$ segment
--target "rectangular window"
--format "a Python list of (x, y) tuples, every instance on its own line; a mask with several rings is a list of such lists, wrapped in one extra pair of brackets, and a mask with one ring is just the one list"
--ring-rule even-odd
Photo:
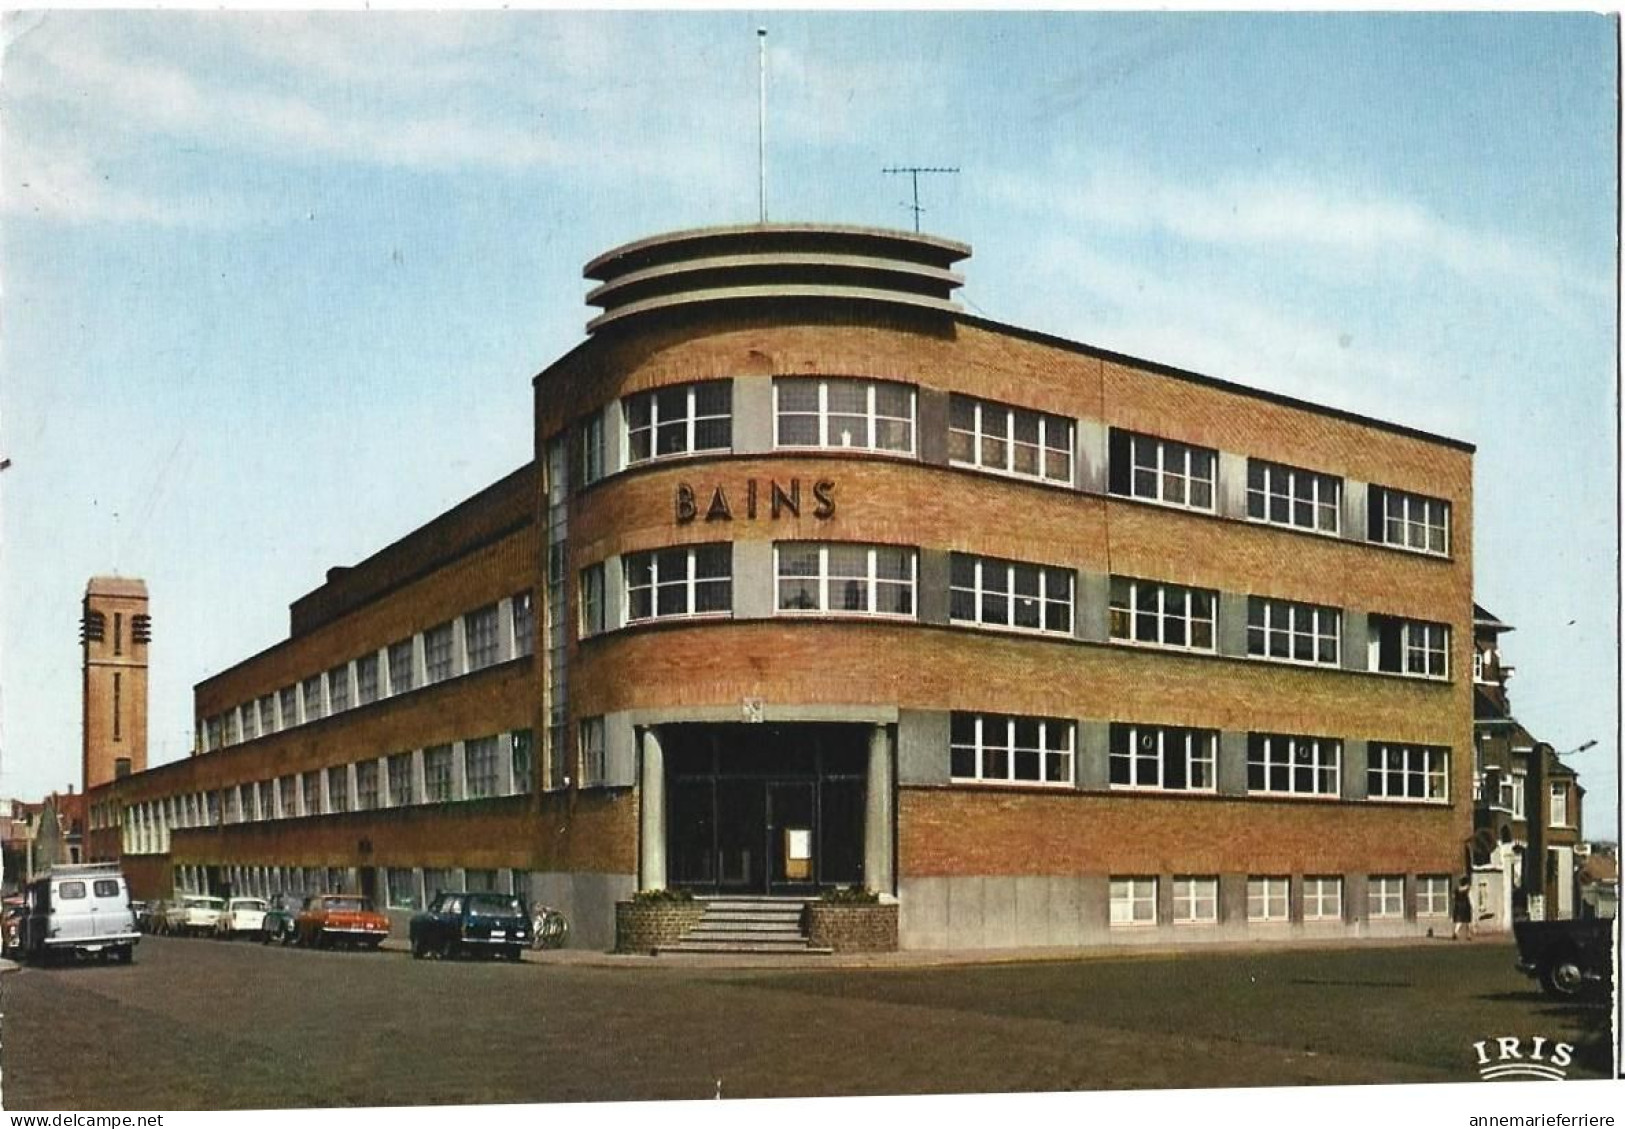
[(1503, 780), (1501, 787), (1502, 807), (1509, 810), (1514, 820), (1524, 820), (1526, 816), (1526, 797), (1527, 791), (1526, 774), (1515, 772), (1510, 774), (1510, 780)]
[(328, 796), (330, 811), (338, 813), (351, 811), (349, 788), (349, 771), (347, 765), (331, 766), (327, 771)]
[(627, 622), (632, 623), (659, 618), (727, 614), (732, 611), (731, 544), (724, 543), (665, 549), (628, 555), (624, 558), (625, 568)]
[(449, 745), (438, 745), (424, 750), (423, 757), (425, 801), (433, 803), (453, 800), (453, 747)]
[(227, 712), (224, 716), (226, 733), (224, 742), (227, 746), (238, 744), (242, 738), (236, 709), (234, 709)]
[(579, 725), (579, 750), (581, 781), (582, 787), (603, 786), (607, 778), (604, 719), (600, 717), (583, 719)]
[(278, 796), (282, 818), (294, 818), (299, 815), (298, 802), (298, 781), (296, 776), (290, 775), (277, 779)]
[(1449, 749), (1441, 747), (1372, 742), (1367, 749), (1367, 793), (1371, 798), (1398, 799), (1442, 803), (1448, 801)]
[(510, 599), (515, 658), (534, 654), (536, 626), (534, 603), (531, 591), (527, 590), (513, 595)]
[(259, 699), (258, 707), (259, 715), (259, 727), (262, 735), (269, 735), (278, 731), (276, 710), (277, 703), (275, 694), (267, 694)]
[(1342, 897), (1343, 883), (1341, 877), (1321, 876), (1311, 876), (1304, 879), (1303, 920), (1308, 921), (1342, 920)]
[(786, 542), (775, 545), (778, 611), (913, 617), (915, 613), (916, 552), (913, 548), (796, 542)]
[(308, 723), (325, 717), (325, 706), (323, 700), (323, 676), (317, 675), (304, 680), (302, 688), (303, 716)]
[(455, 674), (454, 657), (454, 638), (453, 623), (447, 622), (431, 628), (424, 633), (426, 686), (450, 679)]
[(1142, 726), (1114, 723), (1110, 730), (1110, 782), (1113, 787), (1201, 791), (1213, 791), (1216, 785), (1216, 751), (1218, 736), (1216, 731), (1174, 727)]
[(1111, 493), (1181, 507), (1210, 512), (1214, 510), (1217, 458), (1215, 450), (1113, 428), (1109, 440), (1109, 486)]
[(1074, 421), (1069, 418), (957, 395), (950, 401), (949, 458), (953, 464), (1070, 485), (1073, 475)]
[(528, 794), (534, 790), (534, 748), (533, 730), (525, 729), (512, 732), (510, 736), (510, 749), (513, 784), (513, 791), (517, 794)]
[(357, 762), (355, 767), (356, 777), (356, 810), (367, 811), (376, 809), (380, 806), (379, 767), (376, 759)]
[(1074, 778), (1075, 723), (1063, 719), (955, 712), (951, 715), (950, 738), (951, 776), (955, 781), (1070, 786)]
[(321, 783), (319, 773), (312, 771), (302, 774), (303, 810), (307, 816), (320, 815), (323, 811), (321, 799)]
[(1248, 515), (1251, 520), (1305, 529), (1334, 535), (1339, 532), (1342, 481), (1339, 477), (1249, 458), (1247, 501)]
[(1404, 919), (1404, 877), (1391, 876), (1371, 876), (1368, 880), (1368, 916), (1372, 919)]
[(394, 807), (407, 806), (416, 802), (415, 790), (413, 786), (413, 755), (410, 751), (388, 756), (386, 764), (389, 804)]
[(467, 653), (467, 671), (473, 672), (495, 664), (499, 657), (499, 629), (498, 606), (493, 604), (464, 615), (465, 641)]
[(1218, 920), (1218, 878), (1213, 876), (1176, 876), (1173, 881), (1173, 896), (1172, 919), (1174, 924), (1216, 924)]
[(913, 385), (839, 378), (784, 378), (774, 380), (776, 447), (815, 447), (888, 452), (909, 455), (914, 453), (916, 394)]
[(1111, 927), (1151, 926), (1156, 924), (1157, 914), (1157, 879), (1153, 877), (1111, 877), (1110, 883), (1109, 919)]
[(1551, 782), (1550, 789), (1550, 826), (1556, 828), (1569, 826), (1568, 807), (1568, 797), (1569, 793), (1567, 782)]
[(386, 872), (386, 894), (388, 908), (400, 910), (417, 910), (419, 906), (416, 888), (415, 871), (409, 868), (389, 868)]
[(1448, 677), (1448, 655), (1450, 643), (1450, 627), (1444, 624), (1373, 614), (1368, 619), (1370, 635), (1370, 668), (1377, 671), (1443, 679)]
[(495, 735), (466, 741), (464, 745), (465, 771), (465, 798), (474, 799), (495, 796), (498, 792), (498, 740)]
[(626, 460), (629, 466), (655, 458), (684, 455), (701, 451), (730, 449), (732, 445), (731, 426), (732, 382), (725, 380), (663, 388), (628, 396), (622, 402), (627, 441)]
[(1249, 922), (1284, 922), (1289, 920), (1289, 879), (1284, 876), (1250, 876), (1248, 880), (1248, 902), (1247, 915)]
[(1283, 661), (1332, 665), (1340, 664), (1341, 610), (1330, 607), (1250, 596), (1248, 600), (1248, 655)]
[(581, 622), (578, 637), (584, 638), (599, 634), (606, 630), (606, 607), (604, 597), (604, 566), (600, 563), (581, 570), (579, 578), (579, 601)]
[(349, 667), (347, 663), (331, 669), (327, 675), (330, 713), (336, 714), (350, 707), (350, 684)]
[(579, 426), (581, 450), (581, 482), (583, 486), (596, 482), (605, 475), (605, 446), (604, 421), (602, 413), (595, 413), (582, 419)]
[(263, 821), (275, 819), (275, 782), (267, 780), (259, 782), (257, 786), (258, 819)]
[(1073, 571), (955, 553), (951, 558), (950, 618), (952, 622), (1071, 635), (1073, 624)]
[(356, 696), (358, 705), (367, 705), (379, 699), (379, 657), (376, 651), (355, 659)]
[(1110, 636), (1115, 640), (1199, 651), (1215, 650), (1217, 593), (1209, 590), (1114, 576), (1110, 583)]
[(1253, 733), (1249, 735), (1248, 756), (1248, 791), (1258, 793), (1335, 796), (1340, 794), (1341, 741), (1318, 737), (1277, 735)]
[(1450, 912), (1451, 892), (1450, 877), (1442, 875), (1424, 875), (1417, 879), (1417, 916), (1422, 917), (1448, 917)]
[(112, 718), (113, 740), (122, 741), (122, 672), (115, 672), (113, 676), (113, 714)]
[(281, 727), (285, 729), (293, 727), (299, 724), (300, 718), (298, 707), (298, 687), (291, 686), (279, 690), (280, 717)]
[(408, 638), (390, 645), (388, 652), (388, 669), (391, 695), (397, 695), (414, 689), (414, 639)]
[(1450, 539), (1450, 504), (1443, 500), (1373, 485), (1368, 488), (1368, 541), (1436, 555), (1448, 555)]
[(425, 868), (423, 872), (424, 890), (427, 898), (431, 900), (438, 894), (442, 892), (452, 892), (462, 888), (457, 879), (456, 871), (452, 869)]
[[(244, 741), (251, 741), (258, 737), (258, 714), (255, 702), (251, 702), (240, 707), (242, 736)], [(115, 695), (117, 692), (117, 682), (115, 682)], [(115, 728), (115, 739), (117, 739), (117, 732)]]

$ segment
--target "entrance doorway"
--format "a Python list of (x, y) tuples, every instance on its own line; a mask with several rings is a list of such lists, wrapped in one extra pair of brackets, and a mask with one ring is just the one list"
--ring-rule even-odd
[(671, 725), (660, 728), (667, 766), (669, 880), (673, 886), (707, 894), (805, 895), (832, 886), (863, 884), (867, 746), (871, 726), (799, 722), (795, 724)]

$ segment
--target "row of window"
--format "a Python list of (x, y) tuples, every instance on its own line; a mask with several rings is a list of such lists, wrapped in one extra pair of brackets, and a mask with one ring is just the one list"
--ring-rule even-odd
[[(205, 720), (202, 729), (203, 751), (207, 752), (277, 733), (377, 701), (487, 668), (499, 662), (533, 653), (535, 626), (532, 594), (522, 592), (371, 652)], [(457, 627), (462, 627), (460, 648)]]
[(167, 852), (171, 830), (295, 818), (529, 793), (534, 788), (533, 733), (527, 729), (433, 746), (274, 778), (132, 804), (124, 810), (124, 850), (133, 853)]
[[(233, 865), (219, 868), (219, 879), (230, 886), (233, 896), (270, 898), (283, 894), (302, 899), (321, 894), (356, 894), (366, 888), (365, 875), (385, 907), (405, 911), (421, 910), (440, 891), (494, 892), (530, 900), (529, 872), (516, 869), (440, 868), (372, 868)], [(202, 894), (209, 892), (207, 868), (185, 864), (174, 868), (173, 879), (177, 893)]]
[[(950, 721), (950, 778), (959, 782), (1074, 785), (1077, 723), (1069, 719), (954, 712)], [(1214, 792), (1217, 788), (1218, 730), (1112, 722), (1109, 729), (1109, 783), (1113, 788), (1170, 791)], [(1342, 795), (1342, 741), (1327, 737), (1253, 733), (1247, 735), (1247, 793), (1336, 797)], [(1442, 803), (1449, 801), (1449, 750), (1445, 747), (1371, 741), (1366, 748), (1367, 798)]]
[[(1223, 918), (1217, 876), (1174, 876), (1167, 915), (1159, 919), (1159, 878), (1154, 876), (1115, 876), (1110, 879), (1109, 921), (1112, 927), (1152, 926), (1162, 922), (1177, 925), (1217, 925)], [(1250, 923), (1291, 922), (1291, 879), (1287, 876), (1250, 876), (1247, 881), (1246, 921)], [(1306, 922), (1342, 922), (1345, 918), (1344, 882), (1342, 876), (1306, 876), (1301, 879), (1299, 920)], [(1401, 921), (1406, 918), (1406, 878), (1402, 875), (1375, 875), (1367, 877), (1367, 919)], [(1415, 878), (1415, 918), (1448, 918), (1451, 906), (1451, 883), (1448, 875), (1425, 875)]]
[[(914, 385), (857, 378), (780, 377), (773, 381), (773, 443), (780, 449), (841, 449), (910, 457), (917, 456), (917, 390)], [(954, 393), (949, 399), (948, 456), (951, 465), (1069, 486), (1073, 483), (1077, 421), (1067, 417)], [(660, 388), (622, 398), (618, 414), (626, 465), (733, 449), (732, 381), (719, 380)], [(1219, 452), (1214, 448), (1113, 428), (1108, 439), (1108, 489), (1115, 494), (1193, 510), (1217, 512)], [(1343, 480), (1338, 476), (1258, 459), (1247, 459), (1246, 511), (1249, 520), (1341, 536)], [(1450, 504), (1444, 500), (1375, 485), (1368, 490), (1366, 539), (1374, 542), (1440, 556), (1450, 552)], [(581, 424), (582, 483), (590, 484), (608, 474), (603, 415), (594, 415)]]
[[(782, 541), (775, 545), (776, 610), (781, 614), (799, 613), (915, 617), (918, 577), (917, 550), (908, 547)], [(1074, 627), (1076, 582), (1071, 569), (954, 553), (950, 559), (949, 620), (954, 624), (1072, 636)], [(632, 553), (623, 557), (624, 625), (669, 618), (731, 615), (733, 605), (731, 544), (715, 543)], [(1109, 635), (1112, 640), (1217, 654), (1218, 591), (1116, 576), (1110, 582)], [(1337, 667), (1343, 663), (1343, 611), (1338, 608), (1249, 595), (1247, 602), (1246, 654), (1258, 658)], [(1368, 670), (1443, 679), (1448, 677), (1450, 628), (1445, 624), (1375, 614), (1368, 616)], [(604, 567), (600, 564), (583, 569), (580, 579), (581, 632), (584, 637), (608, 630)]]

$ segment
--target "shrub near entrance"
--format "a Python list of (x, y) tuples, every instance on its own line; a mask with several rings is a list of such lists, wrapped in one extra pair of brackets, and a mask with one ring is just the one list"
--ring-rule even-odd
[(820, 899), (807, 904), (804, 913), (804, 926), (811, 945), (838, 953), (895, 952), (898, 948), (898, 906), (895, 901), (882, 903), (878, 893), (859, 887), (846, 887), (823, 892)]

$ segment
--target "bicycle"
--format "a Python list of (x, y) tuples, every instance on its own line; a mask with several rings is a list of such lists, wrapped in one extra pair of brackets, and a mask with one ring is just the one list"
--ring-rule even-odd
[(541, 905), (534, 908), (532, 914), (532, 948), (536, 950), (557, 949), (563, 947), (569, 931), (569, 926), (566, 918), (561, 912), (549, 906)]

